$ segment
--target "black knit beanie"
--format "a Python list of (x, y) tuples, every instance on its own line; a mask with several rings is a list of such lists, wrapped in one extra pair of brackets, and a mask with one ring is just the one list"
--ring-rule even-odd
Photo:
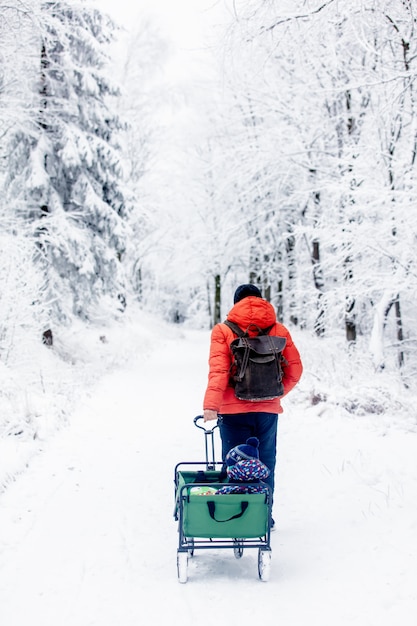
[(238, 287), (235, 292), (234, 297), (234, 304), (247, 297), (252, 296), (262, 298), (262, 295), (259, 289), (255, 285), (251, 284), (243, 284)]

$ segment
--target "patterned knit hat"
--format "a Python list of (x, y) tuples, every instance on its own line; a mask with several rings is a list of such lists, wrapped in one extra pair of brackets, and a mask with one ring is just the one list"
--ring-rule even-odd
[(244, 460), (253, 459), (259, 459), (259, 454), (258, 450), (259, 442), (258, 438), (252, 437), (246, 440), (246, 444), (241, 444), (231, 449), (228, 453), (225, 460), (227, 466), (231, 466), (240, 461)]

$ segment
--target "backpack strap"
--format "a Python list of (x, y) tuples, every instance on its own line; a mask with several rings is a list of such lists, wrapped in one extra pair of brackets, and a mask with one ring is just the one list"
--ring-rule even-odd
[(236, 324), (226, 319), (223, 323), (231, 329), (237, 336), (242, 337), (249, 337), (249, 328), (256, 328), (258, 332), (258, 336), (264, 335), (268, 335), (272, 329), (276, 325), (274, 324), (262, 330), (258, 325), (254, 324), (250, 324), (244, 332), (237, 324)]
[(226, 319), (223, 323), (231, 329), (237, 336), (241, 337), (248, 336), (248, 333), (244, 331), (236, 324), (227, 320)]
[[(249, 357), (249, 347), (246, 345), (244, 357), (240, 371), (233, 374), (236, 366), (234, 358), (233, 357), (230, 365), (229, 372), (230, 380), (242, 380), (247, 364)], [(224, 324), (232, 330), (234, 334), (243, 339), (248, 338), (248, 333), (244, 331), (236, 324), (225, 319)]]
[(266, 328), (260, 330), (258, 326), (257, 328), (259, 329), (258, 335), (258, 336), (265, 335), (269, 335), (270, 332), (275, 325), (275, 323), (270, 326)]

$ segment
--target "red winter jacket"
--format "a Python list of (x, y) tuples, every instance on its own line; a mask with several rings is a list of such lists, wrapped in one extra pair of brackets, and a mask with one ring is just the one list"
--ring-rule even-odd
[[(208, 384), (205, 395), (203, 408), (216, 411), (220, 414), (229, 414), (249, 412), (260, 412), (283, 413), (279, 398), (257, 402), (253, 402), (237, 399), (230, 383), (229, 372), (232, 360), (230, 344), (236, 337), (231, 329), (221, 322), (212, 329), (210, 349)], [(250, 324), (255, 324), (263, 329), (275, 324), (269, 334), (283, 337), (287, 339), (283, 354), (288, 364), (283, 366), (284, 396), (296, 385), (302, 374), (302, 365), (299, 353), (286, 327), (276, 321), (276, 315), (273, 306), (262, 298), (250, 296), (243, 299), (233, 306), (227, 317), (228, 320), (235, 323), (245, 331)], [(251, 334), (257, 335), (255, 329)]]

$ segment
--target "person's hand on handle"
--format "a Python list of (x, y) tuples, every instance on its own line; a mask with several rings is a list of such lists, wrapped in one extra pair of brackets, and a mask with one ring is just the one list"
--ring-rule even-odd
[(218, 414), (217, 411), (208, 409), (205, 409), (204, 412), (204, 422), (215, 420), (218, 418)]

